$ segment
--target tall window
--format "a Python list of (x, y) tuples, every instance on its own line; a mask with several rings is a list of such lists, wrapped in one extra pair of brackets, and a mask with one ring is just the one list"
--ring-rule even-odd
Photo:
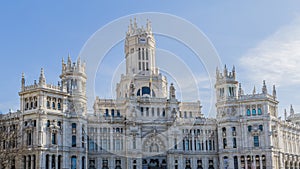
[(133, 137), (133, 149), (136, 149), (136, 139), (137, 138)]
[(32, 145), (32, 131), (27, 131), (27, 145)]
[(252, 109), (252, 115), (256, 115), (256, 109)]
[(138, 52), (138, 59), (141, 60), (141, 49), (139, 47)]
[(72, 156), (71, 159), (71, 169), (76, 169), (76, 160), (77, 162), (76, 156)]
[(234, 169), (238, 169), (238, 160), (237, 156), (234, 156)]
[(259, 147), (259, 136), (255, 136), (253, 137), (254, 141), (254, 147)]
[(247, 109), (247, 116), (251, 116), (251, 112), (250, 109)]
[(111, 116), (114, 117), (114, 109), (112, 109), (111, 112)]
[(148, 48), (146, 48), (146, 60), (148, 60)]
[(227, 147), (227, 141), (225, 137), (223, 140), (223, 149), (226, 149)]
[(262, 112), (261, 108), (258, 108), (258, 115), (261, 115), (262, 113)]
[(105, 111), (105, 116), (108, 117), (109, 115), (109, 110), (107, 108)]
[(233, 148), (237, 148), (237, 144), (235, 136), (233, 139)]
[(74, 134), (72, 137), (72, 147), (76, 147), (76, 136)]
[(72, 123), (72, 134), (76, 134), (76, 123)]
[(56, 135), (57, 134), (53, 132), (52, 135), (51, 141), (52, 139), (51, 143), (52, 141), (52, 144), (57, 144), (56, 139), (57, 141)]

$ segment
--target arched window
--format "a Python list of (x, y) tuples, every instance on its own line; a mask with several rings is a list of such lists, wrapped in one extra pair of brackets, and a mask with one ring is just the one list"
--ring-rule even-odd
[(252, 115), (254, 115), (255, 117), (256, 113), (256, 109), (252, 109)]
[(227, 147), (227, 139), (225, 138), (223, 138), (223, 149), (226, 149)]
[(261, 115), (262, 113), (262, 112), (261, 108), (258, 108), (258, 115)]
[(52, 109), (55, 109), (55, 102), (52, 102)]
[(71, 159), (71, 169), (76, 169), (76, 165), (77, 161), (76, 156), (72, 156)]
[(226, 128), (224, 126), (222, 129), (222, 136), (225, 137), (226, 137)]
[(247, 109), (247, 116), (251, 116), (251, 112), (250, 109)]
[(61, 103), (59, 102), (57, 106), (59, 111), (60, 109), (61, 111)]
[(107, 108), (105, 111), (105, 116), (108, 117), (109, 115), (109, 110)]
[(139, 47), (138, 52), (138, 59), (141, 60), (141, 49)]
[(114, 117), (114, 109), (112, 109), (111, 112), (111, 116)]
[(250, 124), (248, 127), (248, 132), (251, 132), (252, 130), (252, 126)]

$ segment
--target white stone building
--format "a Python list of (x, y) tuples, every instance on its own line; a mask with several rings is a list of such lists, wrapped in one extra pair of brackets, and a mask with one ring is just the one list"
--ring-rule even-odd
[[(217, 69), (216, 76), (215, 92), (217, 97), (216, 110), (217, 117), (213, 119), (207, 118), (202, 114), (200, 101), (196, 102), (183, 102), (176, 99), (174, 84), (169, 85), (165, 76), (161, 74), (155, 64), (155, 41), (149, 22), (145, 28), (139, 27), (135, 22), (129, 26), (125, 41), (126, 73), (122, 75), (120, 81), (116, 86), (116, 99), (101, 99), (97, 97), (94, 103), (94, 114), (87, 114), (86, 82), (85, 65), (78, 59), (77, 63), (72, 63), (69, 56), (67, 63), (62, 62), (62, 72), (60, 76), (60, 83), (56, 86), (47, 84), (43, 69), (37, 82), (32, 85), (26, 85), (24, 74), (22, 78), (20, 95), (20, 110), (15, 113), (9, 113), (1, 116), (1, 126), (8, 125), (8, 121), (13, 120), (23, 134), (18, 144), (19, 149), (25, 149), (11, 163), (10, 168), (39, 169), (144, 169), (248, 169), (252, 168), (263, 169), (279, 168), (300, 169), (300, 147), (299, 143), (300, 129), (300, 114), (295, 114), (292, 108), (289, 116), (284, 119), (278, 118), (276, 91), (274, 86), (270, 95), (264, 81), (261, 93), (255, 91), (251, 94), (244, 94), (240, 84), (236, 79), (235, 67), (230, 71), (225, 67), (222, 73)], [(2, 149), (6, 139), (2, 137), (0, 150)]]

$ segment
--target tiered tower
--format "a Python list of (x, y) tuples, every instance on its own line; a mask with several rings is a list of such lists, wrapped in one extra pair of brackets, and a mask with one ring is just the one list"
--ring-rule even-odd
[(69, 55), (67, 63), (64, 63), (64, 61), (62, 61), (62, 72), (60, 76), (62, 86), (67, 89), (66, 90), (70, 97), (69, 96), (68, 102), (68, 106), (69, 106), (67, 111), (72, 114), (73, 113), (75, 113), (80, 116), (85, 116), (86, 114), (86, 106), (87, 102), (86, 93), (86, 79), (87, 79), (85, 71), (85, 63), (80, 62), (82, 61), (78, 57), (77, 63), (72, 63), (72, 62)]
[[(139, 96), (151, 97), (166, 98), (168, 97), (167, 88), (167, 81), (165, 77), (161, 75), (155, 65), (155, 41), (154, 36), (152, 32), (151, 24), (148, 20), (145, 28), (142, 26), (139, 28), (135, 18), (133, 24), (131, 20), (131, 22), (126, 33), (125, 46), (126, 70), (126, 74), (121, 76), (121, 81), (117, 85), (116, 91), (117, 95), (117, 98), (123, 98)], [(134, 86), (135, 91), (132, 91), (132, 86)]]

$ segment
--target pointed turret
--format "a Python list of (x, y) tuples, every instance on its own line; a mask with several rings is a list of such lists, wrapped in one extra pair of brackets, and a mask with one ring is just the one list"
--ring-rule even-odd
[(267, 94), (267, 89), (266, 85), (265, 80), (263, 80), (263, 84), (262, 91), (263, 94)]
[(175, 99), (176, 97), (175, 92), (175, 88), (172, 82), (169, 89), (169, 98), (171, 99)]
[(224, 77), (226, 77), (228, 73), (227, 67), (225, 63), (224, 70)]
[(284, 120), (287, 120), (287, 112), (285, 108), (284, 111)]
[(254, 94), (252, 95), (256, 94), (256, 87), (254, 86), (252, 94)]
[(22, 90), (24, 90), (25, 86), (25, 77), (24, 73), (22, 73), (21, 86)]
[(72, 62), (71, 64), (72, 61), (71, 60), (70, 52), (68, 55), (67, 68), (70, 69), (71, 67)]
[(292, 104), (290, 107), (290, 115), (294, 115), (294, 110)]
[(243, 95), (243, 91), (241, 85), (241, 83), (239, 83), (239, 87), (238, 94), (239, 96)]
[(232, 75), (235, 79), (235, 66), (233, 65), (232, 71)]
[(277, 96), (276, 92), (276, 88), (274, 84), (273, 86), (273, 93), (272, 91), (273, 95), (273, 97), (275, 100)]
[(39, 85), (42, 86), (46, 85), (46, 79), (44, 74), (44, 70), (42, 67), (41, 70), (39, 80)]

